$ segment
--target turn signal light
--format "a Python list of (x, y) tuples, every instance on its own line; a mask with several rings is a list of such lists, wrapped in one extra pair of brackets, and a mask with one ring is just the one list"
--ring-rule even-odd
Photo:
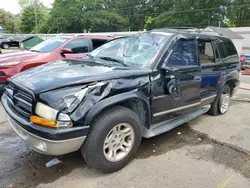
[(32, 115), (31, 117), (30, 115), (30, 121), (35, 124), (46, 127), (51, 128), (59, 128), (59, 124), (58, 126), (57, 123), (55, 121), (51, 121), (37, 116)]

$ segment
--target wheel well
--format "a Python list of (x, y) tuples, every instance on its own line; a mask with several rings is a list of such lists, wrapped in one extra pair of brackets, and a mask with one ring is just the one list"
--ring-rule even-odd
[(229, 80), (226, 82), (226, 86), (227, 84), (230, 88), (230, 95), (232, 95), (232, 92), (235, 86), (235, 81), (233, 80)]
[[(95, 115), (94, 119), (100, 114), (104, 112), (106, 109), (111, 108), (115, 106), (123, 106), (130, 109), (136, 113), (141, 121), (142, 125), (146, 127), (148, 127), (149, 123), (150, 123), (151, 119), (148, 118), (151, 117), (149, 113), (150, 113), (147, 107), (147, 106), (144, 101), (136, 99), (129, 99), (124, 101), (123, 101), (106, 107), (100, 111), (97, 115)], [(92, 123), (93, 119), (92, 121), (89, 123)]]
[(117, 104), (115, 105), (120, 105), (126, 107), (130, 109), (136, 113), (140, 119), (143, 126), (147, 127), (149, 122), (147, 121), (147, 117), (150, 115), (144, 102), (140, 100), (136, 99), (131, 99), (127, 100)]

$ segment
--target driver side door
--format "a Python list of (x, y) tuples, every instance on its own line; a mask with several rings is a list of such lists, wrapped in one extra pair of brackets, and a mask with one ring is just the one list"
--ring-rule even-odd
[(200, 107), (200, 96), (201, 74), (201, 69), (199, 65), (197, 54), (196, 39), (194, 38), (180, 38), (174, 43), (168, 52), (164, 56), (161, 62), (161, 67), (159, 71), (153, 74), (152, 83), (152, 94), (153, 96), (152, 101), (153, 123), (155, 123), (176, 117), (180, 116), (186, 113), (192, 112), (196, 110)]

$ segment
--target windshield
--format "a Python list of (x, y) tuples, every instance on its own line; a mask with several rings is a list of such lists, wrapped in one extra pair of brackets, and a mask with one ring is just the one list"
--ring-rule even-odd
[(61, 45), (70, 38), (66, 37), (56, 37), (54, 38), (49, 39), (45, 41), (44, 41), (30, 49), (30, 51), (34, 51), (44, 53), (52, 52), (53, 51), (57, 48), (61, 46)]
[(144, 34), (139, 34), (132, 37), (129, 37), (117, 39), (106, 44), (98, 48), (91, 53), (90, 56), (96, 58), (104, 59), (112, 61), (112, 59), (115, 60), (119, 60), (123, 62), (128, 65), (142, 66), (146, 66), (151, 63), (152, 63), (154, 59), (157, 55), (163, 44), (169, 37), (170, 36), (156, 34), (152, 33), (142, 33)]

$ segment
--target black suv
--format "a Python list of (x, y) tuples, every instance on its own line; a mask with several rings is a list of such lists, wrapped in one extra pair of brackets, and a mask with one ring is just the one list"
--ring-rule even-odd
[(75, 151), (80, 149), (85, 160), (90, 166), (106, 172), (112, 172), (121, 168), (133, 158), (140, 144), (142, 137), (149, 138), (166, 132), (198, 116), (207, 112), (212, 115), (224, 114), (228, 109), (231, 97), (239, 84), (239, 78), (240, 64), (236, 49), (230, 39), (217, 36), (204, 35), (198, 32), (190, 31), (182, 31), (170, 29), (162, 29), (141, 33), (130, 37), (118, 38), (96, 49), (83, 60), (76, 60), (66, 59), (43, 65), (21, 73), (10, 78), (2, 99), (2, 103), (8, 115), (9, 123), (20, 137), (28, 142), (31, 147), (38, 152), (50, 155), (60, 155)]

